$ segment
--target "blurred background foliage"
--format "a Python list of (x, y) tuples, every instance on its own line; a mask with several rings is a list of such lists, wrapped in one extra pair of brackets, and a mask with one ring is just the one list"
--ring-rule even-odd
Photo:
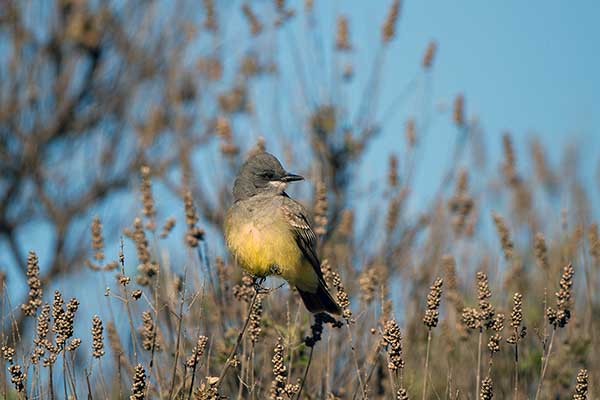
[[(312, 398), (389, 397), (399, 383), (414, 397), (421, 394), (429, 331), (433, 335), (428, 398), (472, 398), (476, 392), (477, 336), (461, 324), (462, 306), (477, 303), (475, 271), (485, 271), (492, 287), (492, 303), (509, 318), (514, 291), (524, 294), (523, 317), (530, 334), (523, 341), (519, 365), (522, 397), (535, 393), (548, 341), (545, 307), (552, 303), (565, 264), (575, 266), (573, 322), (557, 334), (556, 353), (549, 361), (544, 397), (566, 398), (573, 390), (577, 369), (600, 362), (590, 349), (597, 342), (599, 249), (594, 205), (598, 197), (597, 141), (592, 134), (524, 136), (522, 125), (528, 111), (505, 115), (514, 99), (494, 98), (493, 128), (518, 128), (516, 144), (508, 131), (485, 132), (486, 117), (469, 110), (482, 109), (460, 90), (470, 82), (453, 82), (452, 92), (435, 90), (434, 77), (450, 80), (455, 69), (437, 70), (439, 48), (444, 49), (444, 35), (433, 41), (428, 31), (411, 37), (421, 9), (415, 5), (413, 18), (398, 1), (343, 5), (320, 1), (107, 1), (61, 0), (42, 2), (0, 0), (0, 266), (2, 270), (2, 345), (14, 346), (30, 378), (30, 393), (48, 397), (46, 370), (28, 360), (38, 323), (20, 309), (31, 297), (31, 249), (38, 254), (43, 302), (51, 302), (54, 289), (79, 300), (75, 330), (87, 349), (92, 341), (89, 329), (93, 313), (114, 325), (112, 361), (96, 367), (117, 384), (94, 389), (95, 395), (121, 397), (135, 377), (137, 361), (147, 368), (150, 397), (186, 396), (188, 387), (208, 393), (247, 315), (249, 285), (223, 249), (221, 226), (235, 172), (250, 152), (268, 150), (283, 160), (286, 167), (307, 177), (307, 182), (290, 189), (313, 213), (325, 267), (339, 274), (354, 315), (343, 330), (328, 332), (314, 353), (302, 342), (313, 322), (287, 287), (279, 289), (264, 298), (261, 341), (245, 337), (236, 371), (219, 381), (221, 395), (264, 399), (273, 376), (260, 365), (270, 362), (278, 337), (283, 337), (290, 384), (308, 373), (303, 395)], [(396, 319), (403, 334), (406, 369), (401, 375), (390, 374), (380, 340), (388, 321)], [(513, 393), (513, 358), (507, 343), (494, 359), (494, 388), (499, 399)], [(438, 275), (445, 281), (440, 328), (428, 330), (422, 323), (429, 287)], [(200, 334), (208, 336), (209, 361), (191, 375), (183, 364)], [(151, 340), (148, 355), (136, 348), (138, 324), (159, 331), (164, 351), (154, 359), (157, 340)], [(69, 381), (69, 367), (96, 365), (82, 347), (64, 362), (55, 379)], [(443, 55), (459, 64), (478, 62), (468, 50)], [(64, 393), (85, 393), (83, 374)], [(562, 115), (548, 111), (547, 120), (574, 120), (567, 106)], [(483, 78), (502, 81), (503, 62)], [(586, 86), (578, 98), (585, 108), (594, 99)], [(552, 98), (533, 97), (553, 110)], [(533, 92), (515, 78), (516, 91)], [(174, 374), (159, 374), (150, 360)], [(505, 53), (506, 63), (519, 63), (518, 57)], [(122, 354), (114, 348), (116, 335), (123, 343)], [(472, 38), (471, 45), (488, 43), (485, 39)], [(413, 58), (403, 57), (404, 45)]]

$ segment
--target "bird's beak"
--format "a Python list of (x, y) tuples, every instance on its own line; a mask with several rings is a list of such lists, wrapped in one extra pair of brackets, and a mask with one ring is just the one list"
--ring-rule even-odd
[(288, 182), (301, 181), (305, 179), (302, 176), (294, 174), (288, 173), (286, 173), (281, 179), (282, 182)]

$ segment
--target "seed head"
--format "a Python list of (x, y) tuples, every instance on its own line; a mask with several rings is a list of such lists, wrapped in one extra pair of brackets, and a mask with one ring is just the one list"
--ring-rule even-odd
[(215, 9), (214, 0), (203, 0), (204, 12), (205, 10), (204, 28), (209, 31), (214, 32), (218, 31), (218, 26)]
[(243, 275), (242, 279), (240, 284), (236, 284), (232, 289), (234, 295), (238, 300), (243, 302), (250, 303), (255, 293), (255, 289), (254, 285), (255, 281), (252, 277), (248, 275)]
[(570, 306), (571, 308), (571, 290), (573, 282), (572, 280), (574, 273), (574, 269), (571, 264), (564, 267), (559, 286), (560, 286), (559, 290), (556, 294), (557, 301), (556, 304), (556, 309), (550, 308), (547, 309), (547, 316), (550, 324), (554, 326), (554, 328), (561, 327), (559, 328), (565, 327), (569, 320), (571, 315)]
[(110, 320), (106, 324), (107, 336), (109, 344), (111, 348), (111, 352), (113, 355), (116, 365), (124, 359), (124, 352), (123, 347), (121, 343), (119, 335), (114, 325)]
[(598, 223), (593, 223), (588, 227), (588, 232), (589, 252), (592, 257), (597, 265), (600, 264), (600, 236), (598, 232)]
[(198, 219), (195, 206), (194, 205), (191, 191), (187, 189), (184, 193), (184, 204), (186, 220), (186, 224), (188, 228), (185, 237), (186, 243), (191, 247), (197, 247), (200, 240), (203, 240), (204, 236), (204, 231), (196, 226)]
[(461, 93), (455, 97), (453, 108), (453, 120), (456, 125), (460, 127), (464, 126), (465, 124), (464, 109), (464, 97)]
[(206, 382), (202, 382), (199, 386), (194, 392), (194, 400), (218, 400), (222, 398), (219, 394), (217, 385), (219, 381), (219, 377), (210, 376), (206, 378)]
[(342, 51), (348, 51), (352, 49), (349, 38), (349, 26), (348, 19), (344, 16), (339, 16), (337, 20), (336, 45), (336, 49)]
[(526, 334), (526, 328), (521, 326), (523, 318), (522, 303), (522, 295), (519, 293), (515, 293), (513, 296), (513, 307), (511, 313), (511, 320), (510, 325), (513, 330), (511, 334), (507, 339), (508, 344), (516, 344), (520, 340), (524, 338)]
[(383, 345), (385, 346), (388, 353), (388, 368), (395, 373), (404, 368), (404, 361), (402, 355), (402, 337), (400, 329), (396, 321), (394, 320), (388, 320), (384, 326), (383, 341)]
[(352, 312), (350, 308), (349, 296), (345, 289), (340, 276), (335, 270), (332, 274), (332, 283), (337, 291), (336, 295), (338, 304), (342, 309), (342, 315), (348, 324), (354, 323)]
[(175, 218), (171, 216), (172, 217), (167, 218), (162, 228), (160, 235), (161, 238), (166, 238), (175, 226), (176, 224), (176, 220)]
[(503, 218), (497, 213), (493, 212), (492, 217), (499, 237), (501, 242), (501, 245), (504, 255), (506, 261), (512, 261), (514, 254), (514, 245), (512, 240), (510, 236), (510, 232)]
[(396, 399), (399, 400), (409, 400), (408, 394), (407, 390), (403, 388), (399, 388), (396, 395)]
[(262, 31), (263, 27), (261, 23), (256, 15), (252, 10), (249, 4), (242, 4), (242, 11), (245, 17), (250, 28), (251, 34), (254, 36), (258, 36)]
[(481, 400), (492, 400), (493, 396), (493, 383), (491, 377), (487, 376), (482, 382), (480, 397)]
[(390, 154), (388, 161), (388, 186), (390, 189), (398, 187), (399, 182), (398, 173), (398, 157), (394, 154)]
[(466, 170), (462, 169), (459, 173), (456, 186), (455, 193), (448, 201), (448, 207), (453, 217), (453, 221), (452, 221), (454, 228), (456, 234), (461, 235), (465, 230), (467, 220), (474, 207), (474, 200), (468, 193), (468, 174)]
[(104, 242), (102, 232), (102, 225), (99, 217), (95, 216), (92, 221), (91, 229), (92, 239), (92, 248), (94, 251), (94, 258), (97, 263), (102, 264), (104, 260)]
[(73, 338), (70, 343), (66, 346), (67, 351), (71, 351), (72, 352), (76, 350), (81, 344), (81, 339), (79, 338)]
[(24, 374), (19, 364), (13, 364), (8, 367), (8, 370), (11, 376), (11, 381), (14, 386), (16, 391), (20, 393), (25, 391), (25, 382), (28, 375)]
[(485, 321), (490, 322), (494, 316), (495, 311), (488, 299), (491, 297), (491, 291), (489, 287), (488, 279), (486, 274), (480, 271), (476, 274), (477, 278), (478, 294), (480, 319)]
[(581, 369), (578, 373), (576, 380), (577, 384), (576, 385), (576, 389), (574, 397), (573, 395), (573, 400), (587, 400), (588, 388), (589, 382), (588, 371), (585, 369)]
[(35, 252), (30, 251), (27, 260), (27, 267), (26, 274), (27, 278), (27, 283), (29, 287), (28, 302), (20, 306), (21, 307), (25, 315), (34, 317), (42, 302), (42, 284), (39, 276), (39, 272), (38, 258)]
[(384, 44), (390, 42), (394, 38), (396, 31), (396, 23), (398, 19), (400, 10), (400, 0), (393, 0), (393, 1), (383, 25), (382, 30), (382, 40)]
[(539, 267), (545, 271), (549, 271), (549, 265), (547, 252), (547, 248), (545, 238), (543, 234), (538, 232), (535, 236), (534, 241), (534, 252), (537, 263)]
[(249, 319), (249, 325), (248, 327), (251, 341), (254, 345), (258, 340), (262, 330), (260, 324), (261, 326), (261, 321), (263, 309), (263, 305), (262, 305), (264, 294), (258, 293), (256, 297), (255, 301), (250, 312)]
[(146, 227), (153, 232), (156, 227), (156, 221), (155, 223), (156, 212), (154, 200), (152, 192), (151, 175), (151, 171), (149, 166), (143, 165), (140, 169), (141, 179), (140, 190), (141, 194), (142, 208), (142, 212), (147, 220)]
[(504, 155), (504, 161), (501, 167), (501, 171), (503, 174), (506, 181), (509, 185), (513, 186), (518, 183), (519, 179), (516, 170), (516, 159), (510, 134), (506, 131), (503, 135), (502, 140)]
[(327, 231), (328, 219), (328, 207), (327, 188), (323, 181), (318, 181), (315, 188), (315, 192), (314, 209), (313, 213), (314, 215), (315, 229), (315, 233), (320, 236), (325, 235)]
[(435, 56), (437, 49), (437, 43), (434, 41), (430, 41), (423, 57), (422, 66), (424, 69), (428, 69), (432, 66)]
[(371, 303), (375, 296), (375, 292), (377, 288), (378, 284), (377, 273), (375, 267), (366, 267), (361, 273), (358, 281), (360, 288), (360, 300), (367, 305)]
[(142, 347), (146, 350), (150, 352), (154, 346), (154, 351), (160, 351), (161, 349), (160, 343), (157, 330), (151, 314), (149, 311), (144, 311), (142, 314), (142, 325), (140, 329), (140, 333), (142, 338)]
[(477, 330), (482, 328), (480, 316), (478, 310), (471, 307), (467, 307), (462, 310), (461, 320), (464, 326), (465, 326), (469, 329)]
[(500, 345), (502, 338), (500, 334), (504, 327), (504, 318), (505, 320), (504, 314), (500, 313), (495, 315), (493, 320), (491, 324), (491, 328), (495, 333), (490, 336), (488, 343), (488, 348), (492, 356), (496, 352), (500, 351)]
[(13, 348), (9, 346), (2, 346), (1, 350), (3, 358), (8, 362), (11, 364), (13, 363), (15, 351), (14, 348)]
[(141, 219), (136, 217), (134, 220), (134, 228), (133, 237), (136, 247), (137, 256), (140, 263), (138, 266), (138, 274), (136, 278), (137, 283), (143, 286), (150, 284), (150, 279), (158, 273), (158, 265), (151, 260), (148, 244)]
[(202, 357), (205, 351), (208, 340), (207, 336), (199, 336), (196, 344), (192, 351), (192, 355), (187, 359), (186, 363), (187, 367), (194, 369), (193, 368), (197, 365), (199, 361)]
[(285, 365), (284, 354), (285, 349), (283, 345), (283, 339), (279, 336), (278, 342), (274, 350), (274, 354), (272, 360), (273, 372), (274, 378), (271, 384), (270, 399), (273, 400), (283, 400), (287, 398), (293, 398), (295, 394), (300, 388), (296, 385), (287, 384), (287, 377), (288, 373)]
[(405, 128), (405, 135), (407, 143), (411, 148), (415, 146), (417, 138), (416, 137), (416, 127), (414, 119), (411, 118), (406, 121)]
[(135, 372), (132, 385), (130, 400), (145, 400), (146, 382), (146, 376), (144, 367), (140, 364), (137, 364), (135, 368)]
[(431, 329), (437, 326), (439, 318), (439, 308), (442, 294), (442, 290), (443, 280), (438, 277), (430, 288), (430, 291), (427, 297), (427, 309), (424, 316), (423, 321), (426, 326)]
[(92, 352), (93, 357), (97, 358), (101, 358), (105, 354), (104, 350), (103, 335), (103, 328), (102, 321), (98, 315), (94, 315), (92, 321), (92, 346), (93, 354)]

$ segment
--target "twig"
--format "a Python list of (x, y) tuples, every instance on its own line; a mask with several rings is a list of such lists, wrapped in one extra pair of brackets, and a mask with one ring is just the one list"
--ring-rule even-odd
[(556, 331), (556, 327), (552, 332), (548, 349), (547, 353), (544, 358), (543, 363), (542, 372), (540, 378), (540, 379), (536, 392), (535, 400), (538, 400), (539, 396), (540, 395), (543, 382), (546, 372), (548, 366), (549, 360), (553, 346), (554, 339)]
[[(514, 389), (514, 400), (518, 400), (518, 339), (517, 340), (515, 344), (515, 360), (514, 358), (515, 364), (515, 368)], [(515, 327), (515, 337), (518, 338), (518, 335), (517, 329)]]
[(242, 329), (238, 335), (236, 342), (234, 347), (229, 354), (225, 362), (225, 364), (219, 376), (218, 381), (216, 387), (218, 389), (222, 383), (223, 379), (231, 364), (231, 360), (238, 350), (243, 338), (249, 324), (251, 312), (257, 297), (259, 291), (257, 287), (248, 308), (247, 316)]
[(91, 389), (90, 381), (89, 378), (89, 374), (87, 369), (84, 370), (87, 385), (88, 393), (88, 397), (87, 395), (88, 400), (93, 400)]
[(346, 323), (350, 345), (351, 350), (359, 384), (363, 397), (366, 391), (361, 375), (355, 348), (354, 346), (352, 334), (349, 323)]
[(183, 284), (183, 288), (181, 292), (181, 297), (179, 313), (178, 326), (178, 333), (176, 343), (175, 359), (173, 364), (173, 368), (171, 384), (168, 399), (172, 399), (174, 389), (175, 385), (175, 381), (180, 350), (180, 345), (182, 328), (183, 314), (183, 307), (185, 302), (185, 298), (186, 284), (185, 286), (187, 268), (184, 272)]
[(426, 352), (426, 356), (424, 368), (424, 380), (422, 396), (422, 400), (426, 400), (427, 383), (428, 379), (429, 357), (430, 352), (431, 336), (431, 328), (428, 329), (428, 334)]
[(51, 363), (49, 366), (49, 384), (50, 396), (51, 400), (54, 400), (55, 398), (54, 392), (53, 377), (53, 367)]
[(481, 352), (482, 342), (483, 330), (481, 327), (479, 332), (478, 349), (478, 358), (477, 365), (476, 386), (476, 395), (475, 399), (479, 399), (480, 390), (481, 372)]
[[(368, 371), (365, 382), (365, 385), (369, 385), (368, 384), (377, 365), (377, 360), (379, 356), (381, 349), (381, 344), (378, 344), (376, 349), (375, 352), (375, 356)], [(358, 388), (358, 385), (355, 389), (352, 399), (353, 400), (355, 400), (358, 393), (359, 386)]]
[(311, 346), (308, 360), (303, 376), (298, 393), (297, 397), (295, 399), (300, 400), (300, 397), (310, 368), (313, 356), (314, 346)]

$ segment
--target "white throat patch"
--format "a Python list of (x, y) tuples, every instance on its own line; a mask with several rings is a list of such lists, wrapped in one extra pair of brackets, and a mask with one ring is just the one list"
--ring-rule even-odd
[(279, 181), (270, 181), (269, 184), (274, 187), (280, 192), (284, 192), (287, 187), (287, 183)]

